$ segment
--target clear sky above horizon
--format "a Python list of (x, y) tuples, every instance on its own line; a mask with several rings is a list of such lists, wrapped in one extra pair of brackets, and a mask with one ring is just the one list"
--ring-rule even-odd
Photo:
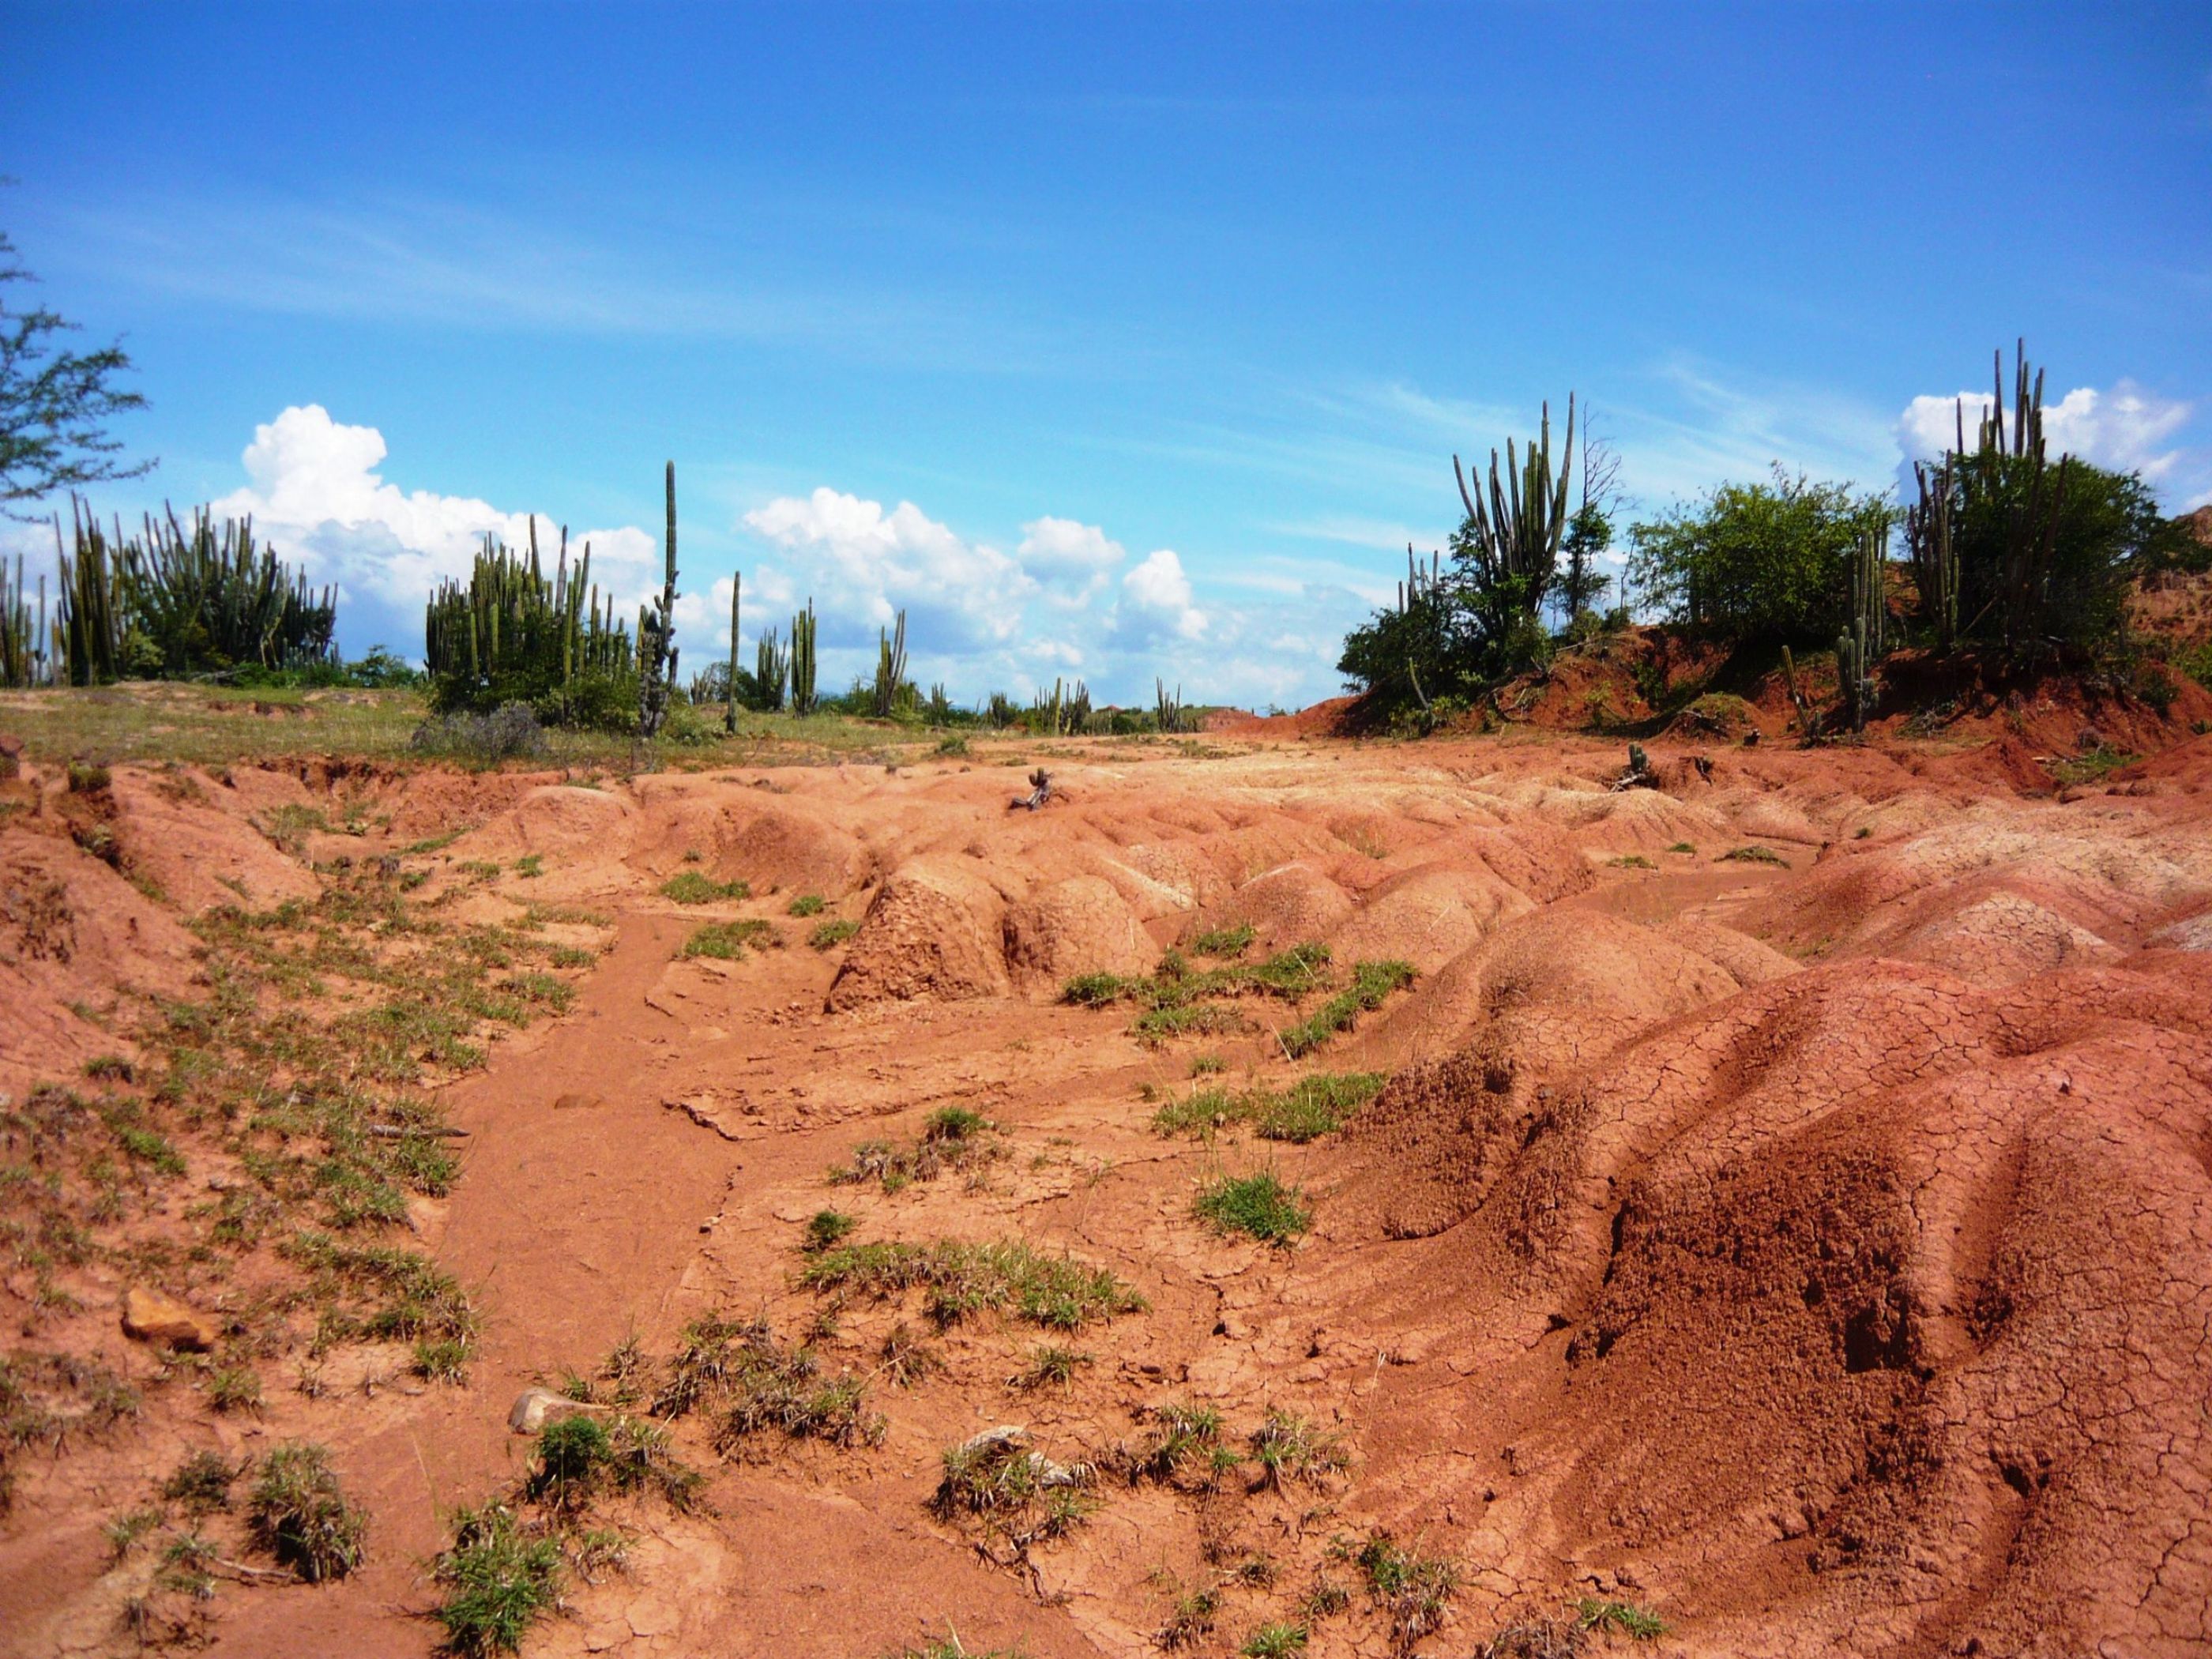
[[(8, 70), (0, 108), (0, 219), (50, 304), (132, 353), (150, 407), (117, 428), (154, 476), (94, 492), (101, 511), (212, 500), (254, 515), (280, 550), (343, 586), (343, 637), (419, 653), (422, 594), (483, 533), (566, 524), (629, 599), (656, 585), (662, 461), (678, 464), (687, 665), (720, 650), (732, 570), (744, 570), (747, 639), (813, 595), (831, 684), (872, 662), (877, 623), (905, 606), (915, 675), (966, 701), (1082, 673), (1100, 699), (1148, 700), (1156, 672), (1196, 700), (1294, 705), (1335, 692), (1338, 640), (1459, 517), (1449, 459), (1486, 453), (1579, 392), (1646, 510), (1779, 463), (1880, 488), (2017, 335), (2050, 372), (2057, 436), (2078, 453), (2144, 471), (2172, 510), (2212, 499), (2212, 6), (868, 5), (48, 5), (0, 0)], [(0, 530), (37, 559), (52, 532)]]

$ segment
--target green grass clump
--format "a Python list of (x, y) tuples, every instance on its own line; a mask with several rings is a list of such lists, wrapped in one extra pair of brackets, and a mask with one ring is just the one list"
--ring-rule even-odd
[(1787, 860), (1772, 849), (1761, 846), (1746, 846), (1732, 849), (1720, 855), (1717, 861), (1730, 861), (1790, 867)]
[(1271, 1170), (1239, 1177), (1223, 1177), (1203, 1188), (1194, 1201), (1194, 1212), (1222, 1235), (1242, 1233), (1265, 1243), (1286, 1244), (1310, 1226), (1312, 1214), (1302, 1201), (1304, 1194), (1299, 1188), (1284, 1185)]
[(1419, 1641), (1439, 1628), (1458, 1583), (1458, 1567), (1447, 1558), (1425, 1556), (1397, 1545), (1387, 1532), (1373, 1534), (1354, 1558), (1368, 1582), (1370, 1601), (1387, 1615), (1395, 1650), (1408, 1654)]
[(1284, 1092), (1267, 1093), (1254, 1113), (1256, 1132), (1261, 1138), (1303, 1144), (1340, 1128), (1346, 1120), (1375, 1097), (1388, 1079), (1379, 1073), (1316, 1073), (1299, 1079)]
[(825, 908), (825, 901), (819, 894), (805, 893), (795, 896), (787, 906), (787, 914), (795, 918), (804, 918), (820, 915)]
[(162, 1499), (180, 1504), (188, 1514), (198, 1515), (230, 1508), (232, 1486), (243, 1472), (242, 1467), (231, 1464), (219, 1452), (202, 1451), (190, 1455), (164, 1481), (159, 1490)]
[(1033, 1391), (1048, 1386), (1059, 1386), (1064, 1390), (1072, 1388), (1073, 1377), (1078, 1369), (1095, 1364), (1094, 1354), (1055, 1344), (1044, 1344), (1032, 1349), (1024, 1369), (1011, 1380), (1012, 1385), (1024, 1391)]
[(721, 960), (742, 960), (748, 945), (758, 945), (775, 938), (774, 930), (769, 922), (757, 918), (742, 918), (731, 921), (708, 923), (696, 928), (680, 951), (681, 958), (705, 957)]
[(1685, 841), (1672, 844), (1666, 850), (1671, 854), (1694, 855), (1697, 850), (1694, 844)]
[(659, 890), (661, 895), (681, 905), (696, 905), (726, 901), (743, 900), (750, 896), (750, 884), (741, 879), (721, 884), (696, 871), (684, 870), (664, 883)]
[(1328, 1475), (1343, 1473), (1350, 1467), (1350, 1459), (1338, 1437), (1316, 1430), (1305, 1419), (1278, 1409), (1270, 1409), (1261, 1425), (1249, 1438), (1252, 1455), (1262, 1469), (1262, 1484), (1279, 1491), (1288, 1479), (1314, 1483)]
[(2102, 744), (2078, 756), (2059, 759), (2050, 763), (2051, 775), (2058, 784), (2070, 786), (2093, 782), (2141, 757), (2136, 754)]
[(879, 1182), (886, 1193), (895, 1193), (916, 1182), (930, 1182), (946, 1170), (970, 1170), (1008, 1155), (1005, 1143), (991, 1134), (993, 1121), (969, 1107), (948, 1106), (930, 1113), (918, 1141), (911, 1146), (881, 1139), (862, 1142), (855, 1147), (850, 1164), (832, 1169), (829, 1177), (835, 1185)]
[(703, 1478), (677, 1459), (665, 1429), (627, 1415), (604, 1421), (595, 1415), (580, 1413), (550, 1422), (539, 1434), (537, 1462), (524, 1484), (525, 1495), (558, 1512), (573, 1514), (604, 1492), (655, 1491), (679, 1511), (690, 1509)]
[(1303, 1625), (1278, 1621), (1262, 1625), (1253, 1632), (1238, 1650), (1241, 1659), (1289, 1659), (1305, 1651), (1309, 1642), (1309, 1632)]
[(917, 1287), (927, 1291), (927, 1311), (939, 1324), (947, 1326), (983, 1311), (1000, 1312), (1048, 1328), (1073, 1332), (1093, 1322), (1146, 1310), (1146, 1300), (1108, 1270), (1088, 1267), (1071, 1256), (1048, 1255), (1018, 1240), (976, 1244), (943, 1241), (933, 1245), (881, 1242), (840, 1247), (817, 1256), (799, 1272), (799, 1284), (819, 1292), (845, 1288), (886, 1299)]
[(345, 1498), (325, 1449), (313, 1443), (294, 1443), (280, 1445), (267, 1456), (250, 1496), (247, 1511), (248, 1532), (255, 1544), (309, 1583), (344, 1577), (358, 1566), (362, 1558), (366, 1519)]
[(1127, 1471), (1132, 1480), (1145, 1479), (1190, 1489), (1214, 1490), (1221, 1478), (1241, 1463), (1241, 1455), (1222, 1441), (1223, 1419), (1218, 1408), (1178, 1401), (1155, 1409), (1153, 1425), (1143, 1444), (1127, 1455)]
[(769, 1431), (843, 1447), (874, 1445), (884, 1437), (885, 1421), (866, 1411), (864, 1380), (848, 1375), (828, 1378), (811, 1350), (780, 1343), (765, 1320), (735, 1322), (712, 1316), (688, 1325), (677, 1352), (669, 1359), (648, 1408), (654, 1416), (676, 1417), (701, 1407), (720, 1407), (722, 1413), (716, 1443), (728, 1450)]
[(1190, 950), (1194, 954), (1217, 958), (1233, 958), (1240, 957), (1250, 947), (1256, 936), (1253, 925), (1249, 922), (1202, 931), (1190, 941)]
[(1195, 1133), (1204, 1137), (1231, 1124), (1250, 1124), (1262, 1138), (1302, 1144), (1334, 1132), (1379, 1091), (1387, 1079), (1382, 1073), (1319, 1073), (1299, 1079), (1285, 1089), (1254, 1088), (1237, 1094), (1218, 1087), (1194, 1090), (1188, 1096), (1164, 1104), (1154, 1113), (1151, 1127), (1159, 1134)]
[(987, 1534), (1004, 1537), (1018, 1550), (1031, 1543), (1060, 1537), (1085, 1520), (1096, 1505), (1087, 1489), (1090, 1477), (1085, 1465), (1059, 1466), (1028, 1447), (1025, 1435), (972, 1441), (945, 1449), (941, 1455), (941, 1479), (930, 1504), (941, 1518), (971, 1517), (981, 1520)]
[(552, 1537), (527, 1535), (510, 1507), (495, 1503), (478, 1510), (463, 1510), (455, 1516), (453, 1544), (437, 1559), (433, 1575), (449, 1594), (432, 1614), (445, 1629), (447, 1649), (469, 1659), (496, 1653), (516, 1653), (533, 1623), (556, 1605), (564, 1571), (560, 1545)]
[(1656, 1615), (1630, 1602), (1586, 1597), (1578, 1601), (1575, 1608), (1576, 1624), (1581, 1630), (1617, 1632), (1639, 1641), (1653, 1640), (1664, 1633), (1668, 1626)]
[(848, 941), (859, 931), (860, 922), (848, 919), (838, 919), (821, 923), (809, 935), (808, 942), (811, 947), (817, 951), (826, 951)]
[(831, 1208), (823, 1208), (811, 1218), (805, 1226), (801, 1248), (805, 1254), (817, 1255), (841, 1244), (860, 1224), (854, 1217)]
[(1304, 1021), (1279, 1034), (1280, 1043), (1291, 1059), (1298, 1058), (1328, 1042), (1336, 1033), (1352, 1028), (1360, 1012), (1378, 1007), (1389, 994), (1411, 983), (1416, 975), (1411, 964), (1400, 960), (1363, 961), (1355, 965), (1352, 986), (1332, 996)]
[(1607, 860), (1608, 867), (1643, 870), (1652, 870), (1657, 868), (1650, 860), (1639, 854), (1628, 854)]

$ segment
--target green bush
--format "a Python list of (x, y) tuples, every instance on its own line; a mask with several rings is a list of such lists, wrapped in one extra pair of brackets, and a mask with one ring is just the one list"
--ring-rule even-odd
[(345, 1498), (323, 1446), (294, 1442), (276, 1448), (266, 1458), (250, 1498), (247, 1516), (249, 1533), (255, 1544), (310, 1583), (346, 1576), (361, 1564), (366, 1519)]
[(1194, 1213), (1223, 1235), (1242, 1232), (1267, 1243), (1286, 1244), (1311, 1225), (1311, 1212), (1304, 1205), (1302, 1189), (1283, 1184), (1271, 1170), (1241, 1177), (1224, 1177), (1202, 1189), (1194, 1202)]
[(1747, 642), (1831, 644), (1847, 621), (1849, 561), (1869, 529), (1887, 534), (1895, 515), (1887, 501), (1877, 494), (1856, 494), (1847, 483), (1809, 482), (1776, 465), (1771, 484), (1722, 484), (1703, 500), (1631, 528), (1627, 578), (1645, 605), (1671, 622)]
[(526, 1537), (510, 1508), (494, 1503), (477, 1510), (462, 1510), (455, 1518), (453, 1544), (438, 1558), (434, 1575), (450, 1592), (433, 1614), (445, 1629), (449, 1650), (469, 1659), (495, 1653), (516, 1653), (532, 1624), (556, 1604), (564, 1569), (559, 1545), (550, 1537)]

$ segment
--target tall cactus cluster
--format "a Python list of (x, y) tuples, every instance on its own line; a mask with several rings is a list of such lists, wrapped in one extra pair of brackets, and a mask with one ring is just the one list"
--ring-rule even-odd
[(791, 667), (790, 651), (781, 644), (777, 630), (771, 629), (757, 641), (754, 685), (756, 706), (769, 713), (782, 709)]
[(793, 617), (789, 652), (790, 701), (793, 712), (802, 716), (813, 714), (817, 707), (817, 622), (811, 597), (805, 611)]
[(647, 740), (657, 735), (665, 723), (679, 653), (674, 642), (674, 611), (678, 572), (678, 525), (674, 462), (670, 460), (665, 468), (665, 579), (663, 591), (653, 603), (641, 607), (637, 634), (640, 672), (638, 733)]
[(527, 557), (486, 534), (465, 585), (449, 579), (441, 583), (426, 611), (425, 659), (438, 708), (489, 709), (511, 701), (529, 703), (543, 719), (566, 724), (609, 726), (635, 714), (637, 672), (631, 637), (617, 621), (611, 595), (604, 601), (591, 579), (589, 544), (572, 571), (564, 526), (554, 577), (543, 574), (533, 516)]
[(1555, 478), (1552, 468), (1548, 403), (1543, 408), (1540, 438), (1528, 445), (1524, 459), (1518, 458), (1509, 437), (1503, 477), (1495, 449), (1492, 453), (1487, 495), (1482, 491), (1480, 473), (1472, 491), (1455, 453), (1453, 466), (1468, 519), (1455, 544), (1455, 553), (1473, 562), (1480, 585), (1486, 592), (1515, 592), (1520, 610), (1534, 614), (1553, 579), (1559, 547), (1568, 520), (1567, 506), (1574, 447), (1575, 398), (1571, 392), (1565, 446)]
[(2061, 569), (2060, 535), (2076, 466), (2070, 455), (2048, 459), (2043, 422), (2044, 371), (2033, 368), (2018, 342), (2008, 420), (2001, 351), (1994, 356), (1992, 398), (1969, 446), (1962, 398), (1954, 405), (1954, 440), (1937, 465), (1915, 464), (1917, 501), (1907, 509), (1906, 529), (1920, 617), (1946, 653), (1965, 639), (1992, 640), (2014, 655), (2035, 653), (2077, 632), (2087, 616), (2095, 613), (2101, 575), (2105, 608), (2117, 611), (2112, 589), (2126, 579), (2124, 565), (2069, 575)]
[[(255, 539), (250, 520), (215, 521), (204, 508), (195, 513), (189, 529), (171, 511), (160, 520), (146, 515), (139, 536), (125, 538), (118, 522), (110, 533), (77, 501), (73, 501), (70, 542), (64, 544), (58, 518), (55, 521), (59, 599), (52, 637), (36, 639), (21, 653), (11, 647), (0, 659), (0, 675), (13, 677), (19, 654), (25, 671), (81, 686), (129, 677), (218, 674), (244, 667), (284, 668), (334, 660), (335, 588), (314, 589)], [(11, 600), (0, 601), (9, 634), (32, 635), (19, 571)]]
[(1863, 535), (1852, 562), (1850, 623), (1837, 641), (1838, 669), (1846, 720), (1854, 732), (1863, 731), (1874, 702), (1873, 670), (1887, 653), (1887, 601), (1885, 580), (1887, 534), (1871, 530)]
[(27, 586), (23, 556), (18, 553), (11, 577), (4, 562), (0, 562), (0, 689), (20, 690), (50, 684), (52, 670), (45, 574), (39, 577), (37, 605), (34, 611)]
[(912, 692), (906, 681), (906, 614), (903, 609), (896, 612), (895, 634), (879, 629), (879, 649), (872, 695), (872, 713), (878, 718), (890, 718), (902, 702), (902, 693), (910, 697)]
[[(1954, 535), (1953, 510), (1956, 482), (1953, 467), (1960, 451), (1948, 452), (1932, 473), (1922, 461), (1913, 463), (1918, 501), (1906, 508), (1907, 549), (1922, 621), (1933, 631), (1937, 649), (1948, 653), (1956, 644), (1960, 626), (1960, 562)], [(1960, 416), (1960, 449), (1963, 449), (1963, 413)]]
[(1155, 722), (1157, 730), (1162, 733), (1171, 733), (1184, 730), (1185, 713), (1182, 702), (1180, 684), (1173, 695), (1168, 692), (1162, 679), (1156, 676)]

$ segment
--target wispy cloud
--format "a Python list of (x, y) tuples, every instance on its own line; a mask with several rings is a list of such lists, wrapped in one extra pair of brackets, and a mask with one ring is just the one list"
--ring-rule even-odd
[(933, 292), (850, 277), (779, 280), (763, 274), (775, 261), (710, 257), (706, 240), (657, 223), (604, 227), (598, 235), (578, 233), (556, 212), (489, 214), (435, 198), (386, 196), (332, 203), (273, 197), (211, 198), (192, 202), (125, 198), (58, 210), (54, 218), (78, 267), (105, 280), (235, 311), (523, 333), (656, 337), (792, 344), (878, 362), (981, 374), (1066, 372), (1072, 359), (1091, 354), (1089, 330), (1043, 329), (976, 295)]

